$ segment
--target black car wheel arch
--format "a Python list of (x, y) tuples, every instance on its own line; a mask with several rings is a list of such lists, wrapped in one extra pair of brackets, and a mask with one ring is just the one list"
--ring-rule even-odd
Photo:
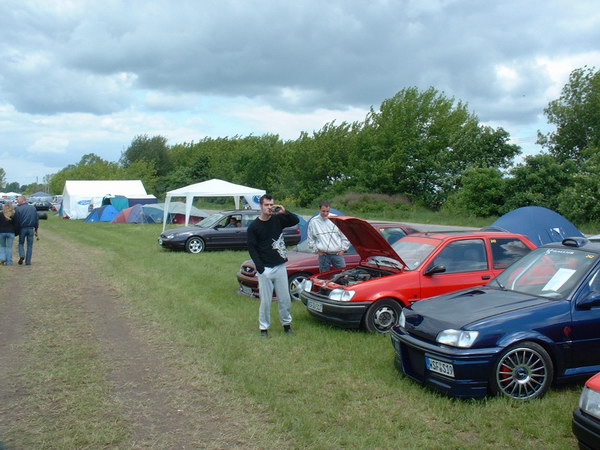
[(205, 243), (203, 239), (199, 237), (195, 236), (190, 238), (186, 241), (185, 248), (187, 252), (195, 254), (200, 253), (205, 250)]
[(367, 331), (379, 333), (388, 333), (394, 325), (396, 325), (402, 310), (403, 306), (399, 301), (391, 298), (384, 298), (373, 303), (369, 308), (365, 314), (364, 321), (364, 326)]
[(528, 400), (543, 397), (549, 389), (552, 383), (554, 375), (554, 365), (551, 357), (544, 347), (532, 341), (526, 341), (512, 345), (503, 351), (494, 365), (494, 369), (490, 379), (490, 388), (493, 394), (502, 395), (519, 400)]

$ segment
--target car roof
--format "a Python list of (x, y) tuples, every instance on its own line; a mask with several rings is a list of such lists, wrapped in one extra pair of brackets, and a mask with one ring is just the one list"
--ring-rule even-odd
[(470, 231), (460, 230), (449, 230), (447, 231), (439, 231), (421, 232), (409, 235), (410, 237), (415, 238), (419, 237), (424, 238), (429, 238), (439, 240), (448, 240), (456, 237), (467, 238), (491, 238), (518, 237), (527, 239), (527, 237), (521, 234), (499, 231), (478, 231), (474, 230)]
[(219, 213), (224, 214), (243, 214), (241, 215), (250, 214), (261, 214), (261, 211), (257, 210), (247, 210), (243, 209), (245, 210), (229, 210), (219, 211)]
[(600, 255), (600, 242), (591, 241), (586, 238), (582, 237), (569, 237), (564, 239), (560, 242), (556, 242), (545, 244), (539, 248), (549, 248), (572, 249), (578, 249), (583, 251), (596, 253)]

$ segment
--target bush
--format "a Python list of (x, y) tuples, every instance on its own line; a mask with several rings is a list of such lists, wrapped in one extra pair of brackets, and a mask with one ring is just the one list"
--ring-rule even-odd
[(390, 210), (407, 211), (411, 208), (411, 202), (406, 196), (400, 195), (393, 195), (351, 192), (336, 197), (331, 201), (334, 208), (346, 211), (351, 211), (355, 214), (364, 213), (382, 213)]

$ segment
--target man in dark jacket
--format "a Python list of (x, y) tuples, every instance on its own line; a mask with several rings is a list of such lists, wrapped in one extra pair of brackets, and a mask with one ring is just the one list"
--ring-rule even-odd
[(249, 252), (258, 273), (260, 303), (259, 314), (259, 327), (261, 336), (267, 337), (270, 324), (270, 311), (274, 288), (277, 295), (280, 319), (286, 333), (293, 335), (291, 327), (292, 318), (291, 313), (291, 301), (289, 291), (287, 271), (285, 265), (287, 257), (283, 233), (283, 229), (298, 224), (299, 220), (297, 216), (285, 210), (283, 206), (274, 204), (273, 196), (263, 195), (260, 200), (261, 215), (250, 224), (247, 235)]
[[(24, 260), (26, 265), (31, 265), (32, 252), (33, 246), (34, 236), (37, 235), (39, 222), (36, 208), (32, 205), (29, 204), (24, 196), (19, 196), (17, 199), (18, 204), (15, 215), (15, 223), (16, 227), (19, 232), (19, 239), (18, 243), (19, 257), (18, 264), (22, 265)], [(26, 253), (24, 247), (25, 241), (27, 241), (27, 248)]]

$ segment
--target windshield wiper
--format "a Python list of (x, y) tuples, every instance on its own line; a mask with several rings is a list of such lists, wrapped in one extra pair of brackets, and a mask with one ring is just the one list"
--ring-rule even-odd
[(498, 286), (499, 286), (501, 290), (505, 291), (506, 289), (498, 280), (497, 278), (494, 278), (494, 280)]

